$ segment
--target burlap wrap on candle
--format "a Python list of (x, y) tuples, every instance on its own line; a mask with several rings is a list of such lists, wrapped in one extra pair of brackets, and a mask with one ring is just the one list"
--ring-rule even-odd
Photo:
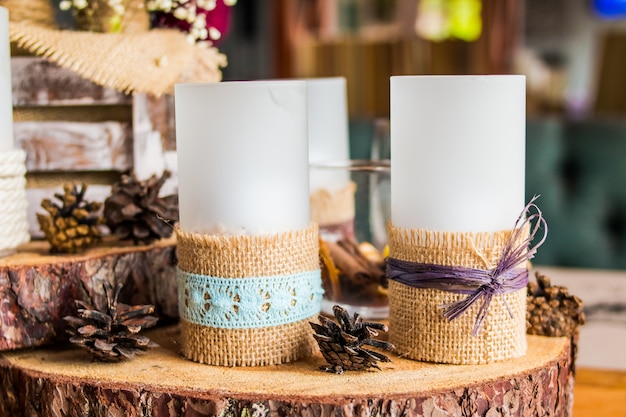
[[(526, 352), (526, 288), (493, 297), (483, 326), (478, 336), (471, 336), (481, 302), (476, 302), (461, 316), (451, 322), (444, 318), (440, 306), (463, 299), (466, 295), (431, 289), (418, 289), (390, 280), (388, 293), (390, 314), (389, 338), (403, 356), (416, 360), (454, 364), (483, 364), (523, 356)], [(493, 233), (449, 232), (397, 228), (390, 224), (388, 228), (390, 257), (411, 262), (482, 269), (491, 269), (499, 262), (505, 243), (513, 231), (501, 231)], [(512, 318), (504, 302), (503, 297), (512, 311)]]
[(355, 216), (355, 196), (356, 184), (350, 181), (346, 186), (336, 190), (330, 190), (322, 188), (318, 189), (311, 193), (310, 198), (310, 206), (311, 220), (322, 227), (325, 225), (332, 225), (344, 223), (353, 220)]
[[(227, 279), (290, 275), (319, 270), (319, 254), (318, 227), (314, 224), (307, 229), (266, 236), (242, 236), (205, 235), (186, 232), (177, 227), (178, 269), (191, 273)], [(296, 360), (310, 355), (316, 347), (308, 322), (316, 318), (319, 306), (316, 313), (299, 321), (273, 326), (250, 328), (223, 328), (200, 325), (181, 318), (181, 353), (188, 359), (205, 364), (227, 366), (255, 366), (280, 364)], [(186, 288), (179, 288), (179, 300), (181, 293)]]

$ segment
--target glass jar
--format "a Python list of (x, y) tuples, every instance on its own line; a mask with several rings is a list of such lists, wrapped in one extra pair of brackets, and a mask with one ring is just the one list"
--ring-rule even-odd
[(357, 312), (367, 319), (384, 319), (388, 316), (387, 282), (385, 274), (385, 262), (387, 238), (386, 224), (390, 217), (390, 160), (346, 160), (311, 164), (311, 217), (320, 227), (320, 256), (322, 260), (322, 275), (325, 294), (322, 306), (322, 313), (331, 314), (333, 305), (340, 305), (352, 313)]

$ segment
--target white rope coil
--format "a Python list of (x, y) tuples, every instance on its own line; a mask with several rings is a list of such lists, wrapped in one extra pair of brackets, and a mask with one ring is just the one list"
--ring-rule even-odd
[(26, 172), (25, 162), (26, 158), (26, 153), (20, 149), (14, 149), (16, 150), (0, 151), (0, 252), (5, 252), (16, 248), (20, 245), (30, 240), (28, 220), (27, 219), (27, 204), (25, 190), (26, 180), (24, 176)]
[(20, 192), (17, 190), (13, 192), (8, 192), (0, 191), (0, 214), (5, 216), (12, 213), (19, 213), (26, 212), (28, 206), (26, 200), (24, 191)]
[(13, 193), (19, 190), (24, 190), (26, 184), (26, 180), (22, 173), (22, 176), (6, 177), (0, 177), (0, 193)]
[(5, 178), (12, 177), (21, 176), (25, 175), (26, 171), (25, 163), (26, 157), (26, 153), (21, 149), (13, 149), (15, 150), (4, 151), (0, 151), (0, 178)]

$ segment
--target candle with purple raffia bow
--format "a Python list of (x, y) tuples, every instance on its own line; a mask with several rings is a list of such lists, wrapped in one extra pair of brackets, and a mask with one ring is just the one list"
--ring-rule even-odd
[(391, 220), (389, 224), (389, 256), (387, 260), (387, 276), (389, 280), (390, 340), (405, 357), (417, 360), (457, 364), (481, 364), (522, 356), (526, 353), (526, 285), (528, 281), (528, 262), (545, 239), (548, 229), (534, 198), (526, 204), (524, 195), (525, 157), (525, 80), (522, 75), (492, 76), (401, 76), (391, 78)]

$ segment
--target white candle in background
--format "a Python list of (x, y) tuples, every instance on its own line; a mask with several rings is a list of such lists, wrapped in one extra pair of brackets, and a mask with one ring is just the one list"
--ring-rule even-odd
[(10, 43), (9, 38), (9, 19), (8, 10), (4, 7), (0, 7), (0, 151), (12, 150), (14, 146), (13, 129), (12, 85), (11, 76)]
[(180, 84), (175, 86), (175, 99), (179, 192), (180, 227), (185, 231), (199, 233), (245, 233), (253, 235), (278, 233), (286, 231), (303, 229), (309, 226), (309, 193), (306, 88), (305, 81), (252, 81), (197, 84)]
[(391, 215), (394, 226), (404, 228), (418, 228), (440, 231), (471, 231), (490, 232), (510, 229), (525, 205), (525, 77), (516, 75), (497, 75), (493, 76), (391, 76)]
[(345, 161), (349, 159), (348, 122), (346, 80), (342, 77), (307, 79), (308, 132), (309, 144), (309, 161), (313, 165), (310, 175), (310, 187), (312, 192), (320, 188), (332, 190), (341, 189), (349, 183), (349, 173), (346, 169), (328, 168), (319, 168), (314, 165), (328, 163), (334, 161)]

